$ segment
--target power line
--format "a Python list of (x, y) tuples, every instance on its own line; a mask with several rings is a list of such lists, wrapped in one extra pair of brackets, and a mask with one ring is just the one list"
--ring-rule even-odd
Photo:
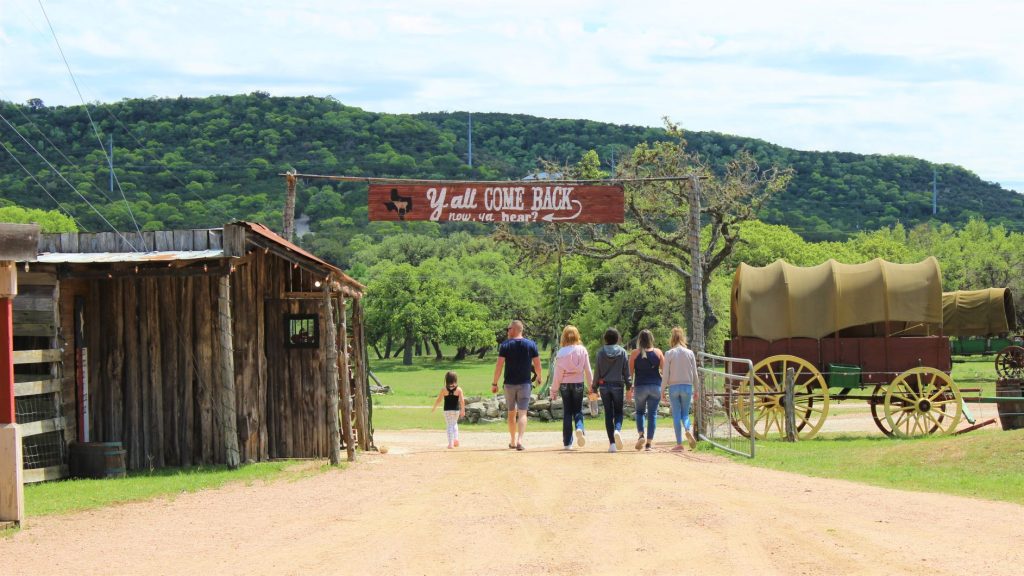
[(135, 251), (139, 251), (121, 232), (117, 230), (89, 200), (72, 184), (67, 179), (60, 171), (41, 154), (9, 120), (0, 113), (0, 118), (40, 157), (46, 165), (63, 180), (97, 215)]
[[(150, 151), (128, 128), (112, 111), (109, 106), (104, 109), (107, 113), (124, 132), (138, 145), (140, 149), (152, 154), (155, 159), (160, 160), (155, 156), (155, 152)], [(185, 183), (179, 178), (164, 164), (158, 164), (154, 167), (166, 169), (173, 179), (181, 185), (182, 189), (191, 194), (205, 207), (210, 211), (211, 208), (201, 196), (189, 189)], [(218, 213), (227, 220), (239, 220), (239, 218), (216, 208), (212, 208), (213, 211)], [(208, 166), (198, 166), (190, 164), (193, 168), (208, 168)], [(132, 166), (129, 162), (124, 166)], [(213, 168), (224, 169), (220, 167), (211, 167)]]
[[(37, 0), (59, 52), (82, 103), (100, 148), (109, 162), (112, 162), (107, 153), (98, 130), (78, 85), (77, 81), (72, 71), (69, 63), (64, 53), (51, 22), (41, 0)], [(133, 212), (119, 181), (116, 176), (114, 178), (123, 199), (128, 213), (132, 220), (140, 239), (144, 244), (144, 240), (142, 236), (141, 230), (134, 216)]]
[(27, 169), (7, 146), (0, 139), (0, 147), (3, 147), (24, 172), (42, 189), (47, 196), (57, 204), (58, 208), (68, 215), (80, 229), (83, 229), (88, 232), (89, 230), (76, 219), (69, 209), (59, 202), (39, 180)]

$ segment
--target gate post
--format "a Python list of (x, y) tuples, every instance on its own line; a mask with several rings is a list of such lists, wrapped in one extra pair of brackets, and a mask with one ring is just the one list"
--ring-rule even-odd
[(795, 409), (794, 405), (795, 393), (794, 389), (795, 383), (795, 373), (794, 368), (790, 367), (786, 371), (785, 382), (784, 402), (785, 412), (785, 441), (794, 443), (797, 439), (797, 435), (795, 419)]
[(13, 356), (13, 299), (17, 294), (17, 272), (14, 261), (35, 261), (38, 252), (39, 226), (32, 224), (0, 224), (0, 522), (13, 522), (20, 525), (24, 518), (23, 473), (22, 443), (15, 416), (15, 402)]

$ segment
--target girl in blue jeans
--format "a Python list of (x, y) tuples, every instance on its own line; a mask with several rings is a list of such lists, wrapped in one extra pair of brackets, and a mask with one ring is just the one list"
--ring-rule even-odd
[(631, 353), (629, 362), (633, 380), (632, 398), (634, 402), (637, 426), (639, 436), (634, 449), (651, 450), (656, 424), (658, 404), (662, 394), (662, 381), (661, 368), (665, 360), (662, 351), (655, 347), (653, 333), (645, 329), (638, 334), (637, 348)]
[(684, 433), (691, 449), (696, 448), (696, 440), (690, 430), (690, 424), (689, 413), (693, 390), (693, 384), (697, 381), (698, 375), (695, 357), (694, 353), (686, 347), (686, 340), (685, 333), (681, 327), (676, 326), (672, 330), (670, 340), (670, 349), (665, 352), (665, 360), (663, 372), (663, 379), (672, 411), (676, 445), (672, 450), (677, 451), (683, 450), (683, 437)]

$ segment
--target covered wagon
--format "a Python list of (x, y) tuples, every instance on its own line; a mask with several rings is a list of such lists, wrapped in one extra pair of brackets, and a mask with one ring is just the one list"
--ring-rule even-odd
[(950, 376), (951, 358), (948, 338), (944, 335), (941, 274), (938, 261), (932, 256), (916, 264), (895, 264), (878, 259), (862, 264), (844, 264), (831, 260), (814, 267), (798, 267), (780, 260), (762, 268), (741, 264), (735, 273), (731, 298), (731, 338), (726, 343), (727, 356), (749, 358), (754, 365), (752, 385), (753, 400), (740, 399), (731, 407), (733, 424), (741, 433), (763, 437), (772, 431), (783, 432), (785, 417), (784, 392), (788, 369), (792, 368), (797, 433), (802, 439), (815, 436), (828, 416), (830, 403), (843, 400), (868, 400), (876, 426), (887, 434), (913, 436), (954, 431), (962, 415), (962, 397)]

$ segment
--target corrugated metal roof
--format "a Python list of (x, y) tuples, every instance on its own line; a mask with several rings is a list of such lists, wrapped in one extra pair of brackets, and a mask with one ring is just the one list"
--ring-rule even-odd
[(243, 225), (254, 233), (265, 238), (318, 264), (328, 269), (335, 274), (345, 283), (361, 291), (365, 290), (365, 286), (344, 273), (341, 269), (312, 254), (300, 247), (278, 235), (274, 231), (262, 224), (244, 221), (237, 221), (235, 224)]
[(207, 260), (224, 258), (224, 250), (202, 250), (200, 251), (165, 251), (112, 253), (108, 252), (98, 253), (42, 253), (38, 255), (37, 262), (42, 263), (107, 263), (130, 262), (162, 262)]

